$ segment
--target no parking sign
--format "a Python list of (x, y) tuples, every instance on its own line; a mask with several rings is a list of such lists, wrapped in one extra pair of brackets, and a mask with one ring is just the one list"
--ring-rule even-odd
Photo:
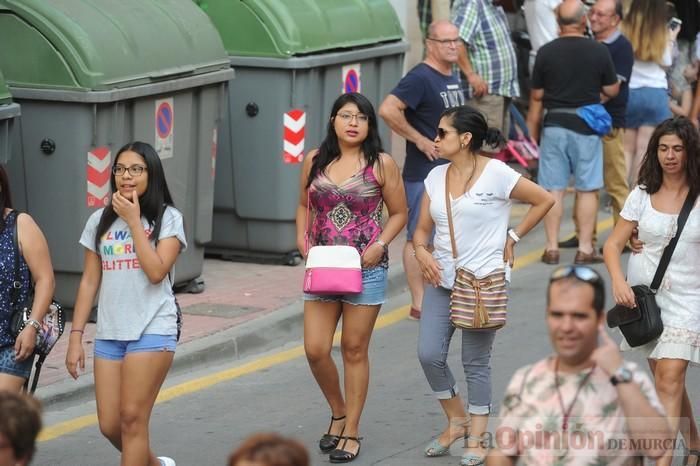
[(361, 67), (359, 63), (348, 65), (342, 67), (342, 88), (341, 92), (344, 93), (361, 92)]
[(155, 100), (155, 148), (161, 159), (171, 158), (173, 154), (174, 126), (174, 112), (173, 98)]

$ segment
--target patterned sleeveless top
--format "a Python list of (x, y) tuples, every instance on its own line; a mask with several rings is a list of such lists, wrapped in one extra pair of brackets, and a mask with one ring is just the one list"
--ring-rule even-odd
[[(370, 165), (356, 173), (338, 186), (324, 173), (319, 173), (309, 187), (310, 207), (314, 212), (314, 218), (310, 234), (311, 245), (353, 245), (361, 254), (370, 242), (378, 237), (382, 230), (383, 200), (381, 187)], [(377, 266), (388, 268), (388, 255), (384, 254)]]
[[(15, 339), (10, 333), (11, 302), (12, 290), (15, 277), (14, 263), (15, 259), (15, 253), (13, 241), (13, 237), (18, 213), (16, 211), (10, 213), (5, 219), (5, 226), (0, 235), (0, 348), (14, 345)], [(20, 254), (19, 261), (19, 265), (20, 271), (19, 276), (22, 286), (20, 290), (19, 297), (20, 303), (27, 299), (31, 282), (31, 278), (29, 270), (24, 258)]]

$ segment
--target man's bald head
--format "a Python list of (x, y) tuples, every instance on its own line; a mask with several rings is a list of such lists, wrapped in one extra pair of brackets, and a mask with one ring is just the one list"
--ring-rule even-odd
[(585, 6), (581, 0), (564, 0), (557, 9), (557, 21), (560, 27), (561, 28), (574, 26), (575, 27), (582, 25), (585, 19)]
[(436, 20), (429, 25), (427, 31), (427, 37), (432, 38), (439, 37), (444, 35), (451, 36), (458, 36), (459, 32), (457, 28), (454, 24), (447, 20)]

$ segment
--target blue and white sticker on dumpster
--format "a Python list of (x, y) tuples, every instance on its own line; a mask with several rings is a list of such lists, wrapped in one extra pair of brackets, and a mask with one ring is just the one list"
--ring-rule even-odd
[(361, 67), (359, 63), (348, 65), (342, 67), (342, 93), (361, 92)]
[(171, 158), (173, 154), (174, 126), (174, 112), (173, 98), (155, 100), (155, 148), (161, 159)]

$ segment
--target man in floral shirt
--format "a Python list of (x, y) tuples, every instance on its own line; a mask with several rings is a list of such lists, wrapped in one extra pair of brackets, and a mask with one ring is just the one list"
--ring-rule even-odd
[(552, 356), (516, 371), (506, 391), (501, 414), (501, 423), (495, 434), (496, 449), (488, 456), (488, 466), (511, 465), (517, 463), (529, 465), (641, 465), (641, 456), (659, 459), (673, 444), (668, 423), (650, 378), (633, 363), (623, 361), (617, 346), (605, 332), (604, 323), (605, 284), (596, 271), (584, 266), (566, 266), (556, 270), (550, 278), (546, 321), (554, 352)]

